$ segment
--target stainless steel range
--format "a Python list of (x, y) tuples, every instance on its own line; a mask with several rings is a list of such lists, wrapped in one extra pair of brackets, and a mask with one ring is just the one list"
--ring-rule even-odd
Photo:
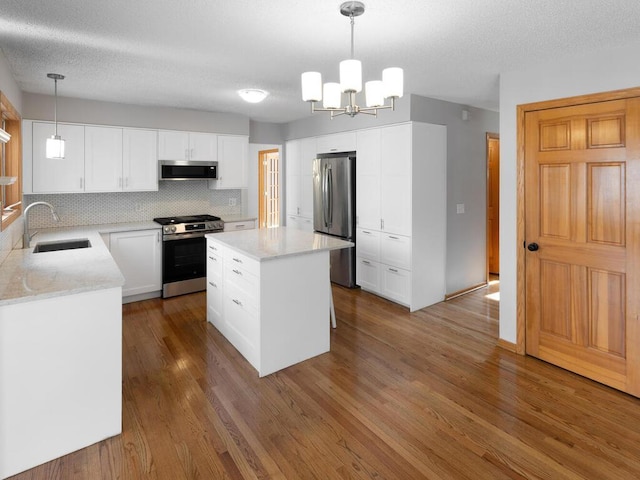
[(166, 298), (189, 293), (206, 290), (206, 243), (205, 234), (219, 232), (224, 229), (224, 222), (218, 217), (204, 214), (200, 215), (154, 218), (155, 222), (162, 225), (163, 238), (162, 255), (163, 261), (162, 272), (163, 290), (162, 297)]

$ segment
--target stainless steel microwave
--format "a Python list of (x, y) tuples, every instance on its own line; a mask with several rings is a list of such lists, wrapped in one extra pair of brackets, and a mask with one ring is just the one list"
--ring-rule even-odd
[(217, 172), (218, 162), (202, 161), (173, 161), (161, 160), (159, 163), (159, 180), (213, 180), (217, 179)]

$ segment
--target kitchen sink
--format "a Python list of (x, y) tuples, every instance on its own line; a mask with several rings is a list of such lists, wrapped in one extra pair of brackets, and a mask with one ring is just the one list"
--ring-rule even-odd
[(58, 241), (44, 242), (40, 242), (36, 244), (33, 253), (39, 253), (55, 251), (75, 249), (86, 248), (90, 248), (91, 244), (89, 240), (85, 238), (86, 239), (75, 239)]

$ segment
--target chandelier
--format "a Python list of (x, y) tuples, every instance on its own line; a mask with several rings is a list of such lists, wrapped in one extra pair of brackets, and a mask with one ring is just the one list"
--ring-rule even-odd
[[(345, 114), (353, 117), (360, 113), (377, 116), (378, 110), (385, 109), (395, 110), (395, 99), (403, 96), (403, 72), (402, 68), (393, 67), (384, 69), (382, 73), (382, 80), (374, 80), (365, 82), (365, 97), (366, 107), (361, 107), (356, 104), (356, 94), (362, 91), (362, 66), (359, 60), (354, 59), (354, 17), (362, 15), (365, 8), (363, 3), (358, 1), (349, 1), (341, 4), (340, 9), (341, 14), (350, 18), (351, 28), (351, 58), (340, 62), (339, 70), (340, 74), (340, 83), (329, 82), (322, 85), (322, 77), (320, 72), (306, 72), (301, 75), (303, 101), (310, 102), (312, 113), (320, 111), (325, 112), (330, 112), (331, 118)], [(348, 104), (342, 107), (342, 92), (347, 94)], [(323, 103), (322, 109), (314, 105), (322, 99)], [(390, 104), (385, 105), (385, 99), (390, 99)]]

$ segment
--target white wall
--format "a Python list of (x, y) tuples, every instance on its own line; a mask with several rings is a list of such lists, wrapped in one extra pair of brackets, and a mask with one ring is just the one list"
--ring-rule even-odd
[(501, 142), (500, 207), (500, 338), (513, 343), (516, 342), (516, 262), (517, 248), (523, 248), (516, 244), (517, 237), (516, 208), (517, 191), (516, 182), (516, 154), (517, 150), (516, 133), (516, 105), (547, 100), (615, 90), (640, 86), (640, 64), (637, 60), (640, 43), (620, 48), (586, 52), (582, 55), (530, 66), (520, 70), (501, 74), (500, 84), (500, 136)]

